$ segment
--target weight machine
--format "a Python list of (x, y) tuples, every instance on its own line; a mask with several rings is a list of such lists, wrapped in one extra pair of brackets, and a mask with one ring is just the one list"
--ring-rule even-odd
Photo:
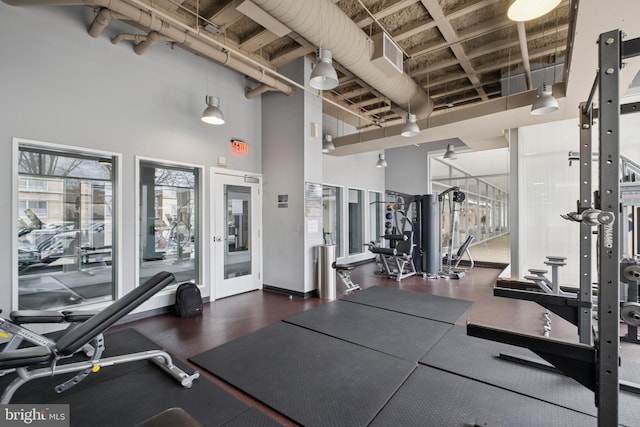
[[(618, 426), (619, 410), (619, 391), (621, 386), (619, 378), (620, 310), (619, 285), (623, 264), (620, 260), (620, 187), (619, 167), (620, 155), (620, 132), (619, 115), (627, 109), (638, 110), (638, 105), (621, 109), (619, 95), (619, 77), (623, 59), (640, 55), (640, 38), (622, 42), (621, 31), (615, 30), (600, 35), (598, 42), (599, 68), (587, 102), (580, 105), (580, 173), (581, 191), (578, 210), (572, 218), (580, 222), (580, 286), (576, 297), (571, 297), (510, 289), (494, 289), (494, 295), (506, 296), (533, 301), (556, 308), (579, 327), (580, 344), (573, 344), (547, 338), (527, 335), (470, 323), (466, 326), (468, 335), (527, 348), (534, 352), (561, 371), (594, 392), (595, 404), (598, 409), (598, 427)], [(592, 100), (599, 87), (599, 189), (594, 198), (592, 208), (591, 187), (591, 132), (594, 110)], [(591, 331), (591, 241), (592, 227), (598, 227), (598, 323), (597, 331)], [(624, 314), (633, 319), (640, 319), (640, 311), (630, 310)], [(640, 274), (635, 270), (630, 274), (636, 283)], [(589, 343), (591, 332), (595, 343)], [(627, 265), (623, 270), (623, 277), (627, 272)], [(498, 295), (504, 291), (511, 294)]]
[[(404, 269), (407, 274), (422, 274), (423, 278), (432, 277), (447, 277), (457, 279), (462, 278), (467, 270), (459, 267), (465, 255), (469, 260), (470, 268), (474, 267), (474, 262), (468, 249), (474, 237), (470, 235), (454, 254), (453, 247), (453, 234), (456, 212), (455, 203), (461, 204), (465, 199), (465, 194), (457, 187), (452, 187), (438, 194), (414, 195), (396, 195), (398, 202), (381, 202), (387, 204), (385, 236), (376, 243), (371, 242), (368, 249), (377, 255), (376, 261), (381, 268), (382, 273), (387, 274), (390, 268), (388, 257), (385, 265), (384, 256), (388, 251), (391, 255), (389, 248), (382, 247), (385, 241), (388, 240), (390, 249), (400, 246), (412, 247), (409, 257), (403, 258)], [(447, 253), (443, 255), (441, 218), (447, 205), (450, 218), (449, 229), (449, 234), (447, 238)], [(408, 234), (409, 228), (412, 232), (412, 238)], [(391, 266), (394, 271), (399, 266)], [(443, 258), (445, 263), (443, 267)]]
[[(444, 216), (444, 211), (445, 203), (448, 207), (449, 219), (449, 231), (447, 241), (446, 263), (442, 269), (438, 274), (441, 277), (446, 277), (454, 279), (459, 279), (463, 277), (467, 271), (458, 267), (463, 255), (467, 253), (473, 267), (473, 260), (468, 248), (474, 236), (470, 235), (462, 245), (456, 255), (454, 261), (453, 246), (453, 237), (456, 213), (455, 203), (462, 204), (466, 197), (465, 193), (461, 191), (459, 187), (454, 186), (438, 194), (438, 198), (440, 207), (440, 217)], [(452, 267), (452, 261), (456, 264)]]
[[(409, 208), (403, 197), (399, 197), (395, 203), (383, 202), (387, 204), (387, 210), (386, 215), (390, 215), (394, 217), (395, 221), (395, 225), (391, 225), (390, 220), (385, 228), (385, 234), (379, 239), (377, 244), (373, 242), (369, 245), (369, 251), (376, 254), (376, 261), (381, 268), (381, 273), (390, 278), (400, 281), (404, 278), (417, 274), (413, 260), (414, 240), (414, 224), (407, 212)], [(387, 245), (384, 244), (388, 241)]]

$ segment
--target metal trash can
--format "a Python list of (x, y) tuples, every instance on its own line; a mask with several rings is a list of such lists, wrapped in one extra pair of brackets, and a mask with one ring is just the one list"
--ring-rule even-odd
[(336, 270), (332, 267), (336, 259), (336, 245), (324, 245), (319, 247), (318, 255), (317, 284), (319, 297), (322, 299), (332, 300), (336, 298)]

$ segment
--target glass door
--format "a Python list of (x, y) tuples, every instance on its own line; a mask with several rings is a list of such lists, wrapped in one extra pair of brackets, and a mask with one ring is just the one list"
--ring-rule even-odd
[(213, 172), (213, 189), (214, 193), (212, 210), (213, 214), (213, 256), (212, 275), (214, 279), (214, 288), (213, 292), (216, 299), (254, 290), (261, 288), (261, 264), (260, 213), (260, 202), (259, 198), (260, 178), (256, 176), (238, 175), (229, 174), (225, 172)]

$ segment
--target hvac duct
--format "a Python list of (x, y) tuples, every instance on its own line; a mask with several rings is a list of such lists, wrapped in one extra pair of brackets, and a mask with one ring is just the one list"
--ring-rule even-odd
[[(157, 13), (144, 11), (121, 0), (2, 0), (7, 4), (15, 6), (36, 5), (48, 6), (57, 5), (84, 5), (92, 7), (104, 7), (98, 14), (88, 33), (93, 37), (98, 37), (108, 24), (111, 18), (125, 19), (141, 26), (181, 45), (188, 49), (211, 59), (276, 90), (290, 95), (294, 92), (292, 87), (272, 77), (254, 65), (250, 65), (229, 54), (228, 52), (224, 52), (199, 38), (190, 34), (189, 30), (193, 30), (185, 25), (181, 28), (160, 18)], [(146, 46), (142, 45), (140, 49), (144, 50)]]
[(374, 47), (372, 42), (360, 28), (330, 0), (251, 0), (280, 22), (315, 45), (331, 51), (335, 60), (376, 90), (386, 96), (396, 104), (406, 109), (411, 105), (411, 112), (423, 119), (433, 110), (433, 101), (418, 86), (411, 78), (404, 73), (391, 77), (371, 63)]

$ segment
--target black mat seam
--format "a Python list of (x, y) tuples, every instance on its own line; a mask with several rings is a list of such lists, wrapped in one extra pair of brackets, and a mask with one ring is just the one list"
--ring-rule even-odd
[(407, 376), (397, 389), (393, 392), (389, 398), (382, 406), (369, 422), (368, 421), (367, 426), (371, 425), (376, 419), (380, 414), (394, 398), (403, 387), (419, 366), (419, 364), (416, 364), (412, 370)]
[[(246, 405), (246, 409), (241, 412), (227, 420), (221, 423), (220, 426), (223, 427), (233, 422), (248, 412), (252, 409), (252, 407), (248, 405)], [(257, 410), (259, 409), (255, 408), (253, 408)], [(265, 416), (269, 416), (267, 415), (265, 414)], [(270, 417), (269, 417), (269, 418), (273, 419)]]
[[(381, 411), (382, 411), (415, 371), (419, 365), (419, 362), (404, 359), (395, 355), (391, 355), (378, 350), (367, 347), (317, 331), (298, 325), (289, 322), (283, 319), (280, 322), (303, 329), (341, 341), (382, 354), (414, 364), (412, 369), (397, 389), (393, 391), (390, 396), (382, 405), (379, 411), (368, 421), (366, 425), (370, 425), (375, 419)], [(275, 408), (248, 391), (241, 388), (235, 385), (224, 378), (207, 369), (199, 364), (189, 359), (189, 362), (204, 369), (209, 374), (213, 376), (228, 385), (235, 390), (251, 398), (280, 415), (284, 418), (298, 424), (301, 422)]]
[(426, 363), (419, 362), (419, 364), (425, 366), (445, 372), (483, 384), (488, 385), (507, 391), (538, 401), (554, 405), (555, 406), (569, 410), (592, 417), (597, 418), (593, 415), (580, 410), (563, 405), (547, 400), (538, 398), (525, 393), (502, 386), (485, 381), (465, 375), (446, 369)]
[(417, 318), (431, 320), (433, 321), (450, 325), (455, 325), (471, 307), (464, 312), (455, 322), (449, 322), (438, 319), (422, 316), (417, 315), (387, 308), (365, 303), (357, 301), (346, 300), (342, 299), (337, 299), (340, 301), (371, 307), (395, 313), (398, 313)]
[[(216, 374), (197, 363), (190, 360), (191, 363), (202, 368), (209, 374), (221, 381), (238, 392), (243, 394), (258, 402), (265, 407), (270, 409), (285, 418), (297, 424), (300, 424), (300, 422), (292, 418), (288, 415), (268, 404), (253, 394), (235, 385), (224, 378)], [(239, 414), (238, 417), (246, 411), (246, 410)], [(231, 422), (233, 420), (229, 420), (225, 423)]]
[(419, 357), (418, 361), (406, 359), (401, 357), (397, 355), (392, 354), (370, 347), (350, 341), (346, 339), (342, 338), (323, 332), (301, 325), (291, 322), (285, 319), (284, 318), (281, 322), (300, 328), (322, 335), (363, 348), (398, 359), (412, 363), (417, 365), (420, 358), (424, 357), (428, 352), (430, 348), (423, 354)]

